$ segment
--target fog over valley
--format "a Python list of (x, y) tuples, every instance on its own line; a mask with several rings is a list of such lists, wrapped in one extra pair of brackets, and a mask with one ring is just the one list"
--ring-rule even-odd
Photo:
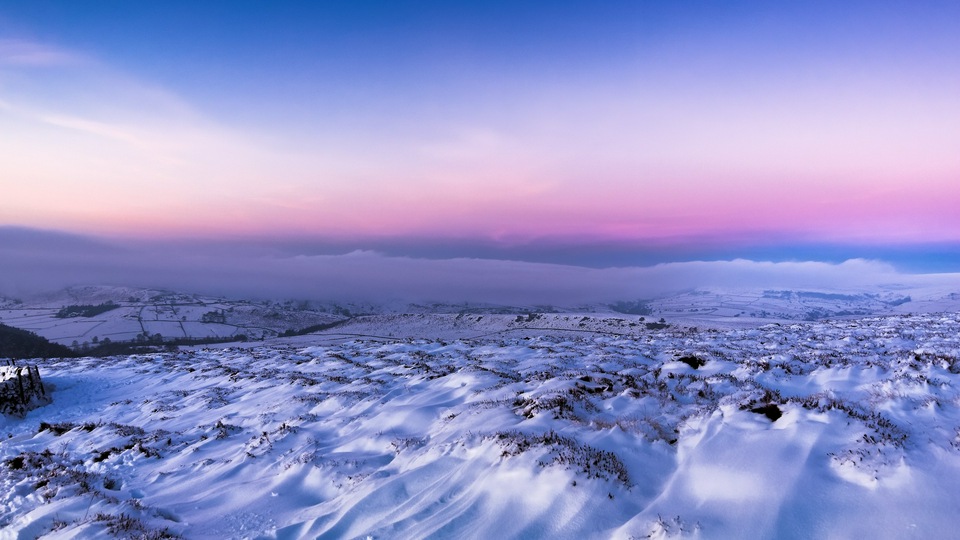
[(837, 263), (811, 261), (777, 262), (743, 260), (672, 262), (643, 267), (594, 268), (582, 266), (462, 257), (447, 259), (418, 258), (360, 251), (336, 255), (304, 255), (257, 249), (229, 243), (214, 244), (114, 241), (42, 231), (0, 228), (0, 253), (4, 260), (4, 271), (0, 277), (0, 292), (9, 295), (29, 295), (77, 285), (104, 285), (160, 288), (204, 294), (263, 299), (299, 299), (366, 302), (476, 302), (515, 305), (540, 304), (570, 307), (585, 303), (652, 298), (700, 287), (771, 289), (800, 289), (867, 292), (948, 286), (957, 282), (956, 274), (906, 274), (881, 261), (855, 259)]

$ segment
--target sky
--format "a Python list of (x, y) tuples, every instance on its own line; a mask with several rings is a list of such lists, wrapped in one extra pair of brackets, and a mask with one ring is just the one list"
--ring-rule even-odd
[(340, 256), (360, 251), (396, 258), (505, 260), (601, 268), (740, 258), (776, 262), (879, 260), (906, 271), (960, 271), (960, 49), (960, 5), (955, 2), (644, 2), (434, 2), (155, 2), (6, 0), (0, 11), (0, 227), (58, 232), (163, 250), (173, 244), (281, 256)]

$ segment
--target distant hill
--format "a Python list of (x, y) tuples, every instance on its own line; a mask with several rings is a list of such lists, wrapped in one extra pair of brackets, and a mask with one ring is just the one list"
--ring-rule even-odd
[(28, 331), (0, 324), (0, 358), (22, 359), (29, 358), (74, 357), (75, 353), (65, 346), (49, 342), (42, 337)]

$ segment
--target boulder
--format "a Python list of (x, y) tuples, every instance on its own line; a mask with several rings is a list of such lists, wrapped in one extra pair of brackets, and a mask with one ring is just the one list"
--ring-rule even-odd
[(18, 415), (22, 416), (27, 410), (49, 403), (50, 399), (41, 380), (39, 370), (36, 365), (27, 365), (19, 366), (15, 364), (13, 360), (8, 360), (6, 365), (0, 365), (0, 413)]

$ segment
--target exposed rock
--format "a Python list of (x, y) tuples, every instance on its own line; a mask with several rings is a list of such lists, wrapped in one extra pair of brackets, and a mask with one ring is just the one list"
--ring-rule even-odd
[(35, 365), (18, 366), (10, 359), (7, 365), (0, 365), (0, 413), (7, 414), (22, 415), (30, 409), (47, 404), (50, 400), (43, 386), (38, 369)]
[(768, 404), (763, 406), (752, 408), (751, 411), (752, 412), (766, 416), (772, 422), (776, 421), (782, 416), (782, 412), (777, 404)]
[(697, 369), (702, 366), (706, 365), (706, 361), (696, 356), (690, 355), (679, 358), (679, 361), (684, 363), (694, 369)]

